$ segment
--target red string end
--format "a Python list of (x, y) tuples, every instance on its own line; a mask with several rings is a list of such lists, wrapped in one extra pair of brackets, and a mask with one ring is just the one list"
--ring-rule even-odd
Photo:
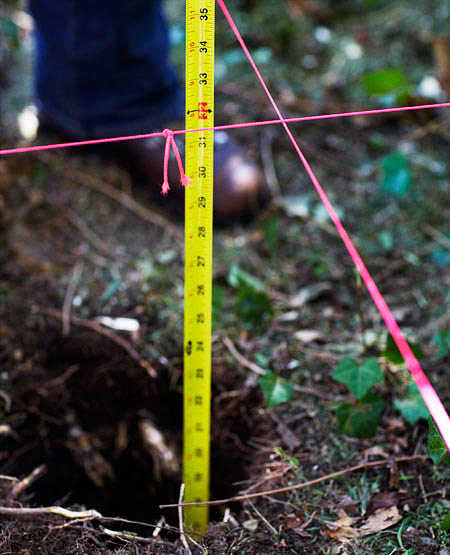
[(173, 131), (172, 134), (170, 138), (174, 154), (177, 161), (178, 166), (180, 175), (180, 181), (183, 187), (191, 184), (192, 182), (191, 178), (189, 177), (185, 174), (180, 154), (176, 142), (174, 138)]
[(167, 195), (170, 189), (168, 178), (168, 170), (169, 160), (170, 154), (171, 140), (173, 140), (173, 133), (170, 129), (166, 129), (162, 132), (166, 140), (164, 154), (163, 171), (164, 181), (162, 185), (162, 189), (161, 192), (163, 195)]
[(166, 139), (164, 154), (164, 164), (163, 168), (164, 176), (164, 181), (162, 187), (162, 194), (166, 195), (170, 189), (168, 177), (168, 170), (170, 155), (170, 149), (172, 148), (177, 162), (180, 175), (180, 181), (183, 186), (190, 185), (192, 180), (185, 174), (179, 150), (175, 141), (173, 131), (169, 129), (164, 129), (163, 134)]

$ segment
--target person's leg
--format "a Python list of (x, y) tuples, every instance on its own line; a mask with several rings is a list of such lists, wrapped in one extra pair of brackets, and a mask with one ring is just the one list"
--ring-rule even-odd
[(79, 138), (88, 138), (148, 132), (183, 116), (184, 101), (175, 73), (168, 60), (168, 32), (159, 0), (30, 0), (31, 13), (36, 23), (35, 93), (39, 111), (63, 132)]

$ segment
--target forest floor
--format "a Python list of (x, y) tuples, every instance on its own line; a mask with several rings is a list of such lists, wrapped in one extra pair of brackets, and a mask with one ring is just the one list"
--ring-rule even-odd
[[(176, 509), (161, 510), (158, 505), (177, 502), (179, 493), (182, 416), (183, 222), (167, 201), (156, 197), (103, 152), (81, 149), (0, 157), (0, 291), (0, 554), (105, 555), (184, 554)], [(211, 499), (220, 499), (318, 480), (307, 488), (211, 507), (211, 524), (207, 537), (190, 546), (193, 554), (284, 555), (336, 554), (359, 555), (449, 555), (450, 538), (440, 525), (449, 510), (449, 471), (427, 459), (427, 416), (413, 392), (407, 368), (395, 362), (385, 326), (360, 280), (346, 251), (281, 128), (233, 131), (261, 166), (273, 200), (250, 221), (214, 230), (212, 444)], [(294, 124), (292, 129), (409, 341), (421, 349), (421, 365), (443, 401), (450, 403), (448, 294), (450, 282), (448, 109)], [(433, 60), (432, 32), (424, 36), (403, 24), (409, 8), (385, 9), (329, 15), (327, 2), (254, 3), (241, 1), (237, 18), (286, 116), (337, 112), (382, 105), (432, 103), (419, 87), (425, 76), (440, 74)], [(270, 119), (274, 114), (218, 14), (217, 123)], [(360, 406), (348, 389), (332, 377), (336, 368), (347, 357), (358, 366), (375, 357), (384, 376), (372, 389), (385, 405), (368, 438), (354, 437), (354, 422), (340, 423), (341, 405)], [(367, 72), (400, 66), (409, 78), (407, 90), (384, 98), (369, 97), (360, 83)], [(181, 66), (184, 40), (180, 2), (175, 2), (170, 13), (175, 64)], [(44, 511), (28, 515), (23, 509), (50, 506), (101, 513), (69, 518)], [(19, 137), (2, 121), (0, 146), (13, 146)], [(134, 320), (136, 331), (112, 330), (110, 318)], [(364, 466), (331, 480), (326, 475), (358, 465)], [(56, 137), (38, 137), (41, 142), (55, 141)], [(7, 120), (16, 109), (11, 100)], [(278, 394), (269, 385), (276, 379)]]

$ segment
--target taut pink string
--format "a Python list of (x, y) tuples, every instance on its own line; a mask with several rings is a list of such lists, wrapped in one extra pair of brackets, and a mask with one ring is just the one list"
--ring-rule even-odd
[[(189, 133), (224, 130), (255, 127), (288, 123), (293, 123), (326, 119), (332, 119), (344, 117), (360, 116), (402, 112), (424, 109), (450, 107), (450, 102), (445, 103), (439, 103), (401, 107), (396, 107), (380, 109), (354, 111), (338, 113), (316, 115), (286, 118), (274, 120), (268, 120), (230, 124), (205, 128), (201, 128), (185, 130), (174, 130), (173, 135), (180, 135)], [(152, 133), (133, 135), (120, 136), (109, 138), (92, 139), (88, 140), (22, 147), (13, 148), (0, 150), (0, 155), (23, 153), (90, 145), (159, 137), (165, 137), (164, 132), (152, 132)]]
[(450, 419), (440, 399), (425, 374), (403, 335), (393, 315), (361, 258), (357, 250), (341, 222), (337, 214), (299, 146), (292, 134), (252, 57), (236, 25), (223, 0), (217, 1), (249, 61), (292, 143), (320, 198), (326, 208), (367, 288), (387, 327), (396, 343), (419, 390), (449, 450), (450, 450)]

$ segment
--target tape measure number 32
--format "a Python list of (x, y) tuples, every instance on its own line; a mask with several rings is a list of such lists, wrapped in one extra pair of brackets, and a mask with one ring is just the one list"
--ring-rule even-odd
[[(213, 169), (214, 131), (186, 133), (186, 174), (193, 181), (185, 190), (185, 269), (184, 326), (184, 391), (183, 478), (185, 485), (185, 502), (207, 501), (209, 497), (211, 377), (211, 305), (212, 297)], [(215, 0), (186, 0), (186, 129), (212, 128), (214, 124), (214, 66)], [(186, 507), (185, 514), (185, 525), (199, 534), (206, 533), (208, 522), (208, 507)]]

